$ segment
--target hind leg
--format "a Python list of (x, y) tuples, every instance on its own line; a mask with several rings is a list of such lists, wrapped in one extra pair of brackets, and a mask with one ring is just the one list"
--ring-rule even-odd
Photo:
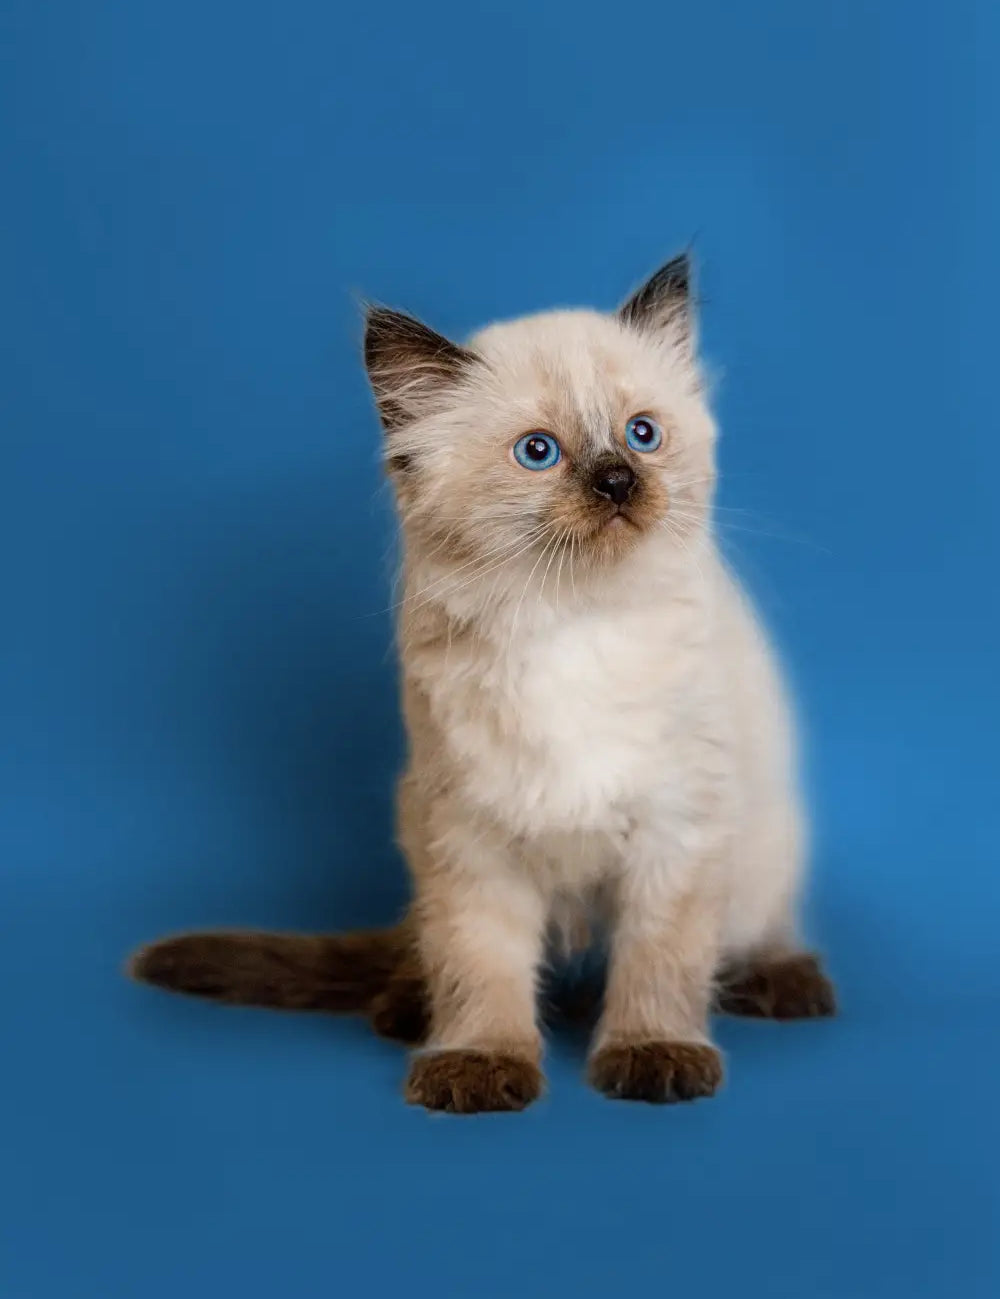
[(804, 839), (800, 817), (791, 805), (784, 813), (749, 833), (740, 844), (744, 855), (738, 866), (729, 915), (725, 955), (716, 978), (715, 1008), (727, 1014), (783, 1020), (827, 1017), (836, 1013), (836, 993), (818, 958), (802, 941), (798, 915), (798, 902), (803, 871)]
[(428, 1037), (430, 1025), (430, 1003), (427, 982), (415, 958), (412, 970), (400, 971), (392, 976), (381, 991), (375, 995), (369, 1004), (367, 1012), (373, 1029), (379, 1036), (413, 1046), (421, 1045)]
[(732, 1015), (783, 1020), (828, 1017), (836, 1014), (836, 998), (833, 984), (824, 972), (817, 956), (804, 951), (772, 952), (747, 958), (724, 969), (719, 977), (716, 999), (716, 1009)]

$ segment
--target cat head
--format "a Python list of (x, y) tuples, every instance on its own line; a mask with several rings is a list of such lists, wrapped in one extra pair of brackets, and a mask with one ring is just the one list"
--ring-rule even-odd
[(524, 565), (571, 552), (577, 567), (589, 572), (616, 565), (652, 536), (683, 549), (686, 536), (705, 525), (714, 471), (714, 425), (705, 403), (697, 356), (688, 258), (678, 257), (659, 270), (612, 315), (582, 310), (549, 312), (489, 326), (461, 345), (409, 316), (382, 308), (370, 308), (366, 320), (365, 361), (385, 433), (385, 457), (398, 499), (408, 555), (435, 553), (439, 562), (467, 565), (469, 572), (523, 574)]

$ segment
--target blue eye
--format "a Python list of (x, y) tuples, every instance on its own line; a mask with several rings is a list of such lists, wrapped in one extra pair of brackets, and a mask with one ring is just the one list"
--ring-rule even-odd
[(560, 460), (561, 454), (558, 442), (551, 435), (541, 432), (532, 432), (520, 438), (513, 447), (513, 455), (520, 465), (531, 470), (543, 470), (551, 468)]
[(637, 416), (629, 420), (626, 426), (626, 442), (631, 449), (638, 452), (648, 452), (656, 450), (662, 443), (662, 431), (659, 425), (648, 416)]

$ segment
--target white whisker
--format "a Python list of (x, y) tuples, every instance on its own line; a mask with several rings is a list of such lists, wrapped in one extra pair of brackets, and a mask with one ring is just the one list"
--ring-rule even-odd
[[(431, 592), (408, 612), (413, 613), (434, 600), (449, 598), (489, 573), (503, 567), (532, 548), (535, 543), (541, 539), (541, 535), (533, 534), (527, 540), (520, 538), (525, 544), (508, 548), (514, 553), (504, 552), (497, 561), (483, 566), (454, 587), (448, 587), (443, 591), (436, 591), (448, 577), (432, 584), (417, 595)], [(542, 535), (548, 529), (541, 529)]]
[(552, 543), (550, 539), (545, 544), (528, 575), (520, 596), (515, 607), (513, 616), (511, 620), (508, 642), (507, 658), (508, 668), (510, 663), (519, 614), (527, 591), (537, 569)]

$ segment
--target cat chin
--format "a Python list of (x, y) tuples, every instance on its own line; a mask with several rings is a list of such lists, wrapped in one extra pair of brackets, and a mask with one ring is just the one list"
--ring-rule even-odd
[(603, 567), (614, 564), (634, 552), (650, 531), (641, 521), (622, 512), (604, 519), (582, 539), (581, 550), (591, 562)]

